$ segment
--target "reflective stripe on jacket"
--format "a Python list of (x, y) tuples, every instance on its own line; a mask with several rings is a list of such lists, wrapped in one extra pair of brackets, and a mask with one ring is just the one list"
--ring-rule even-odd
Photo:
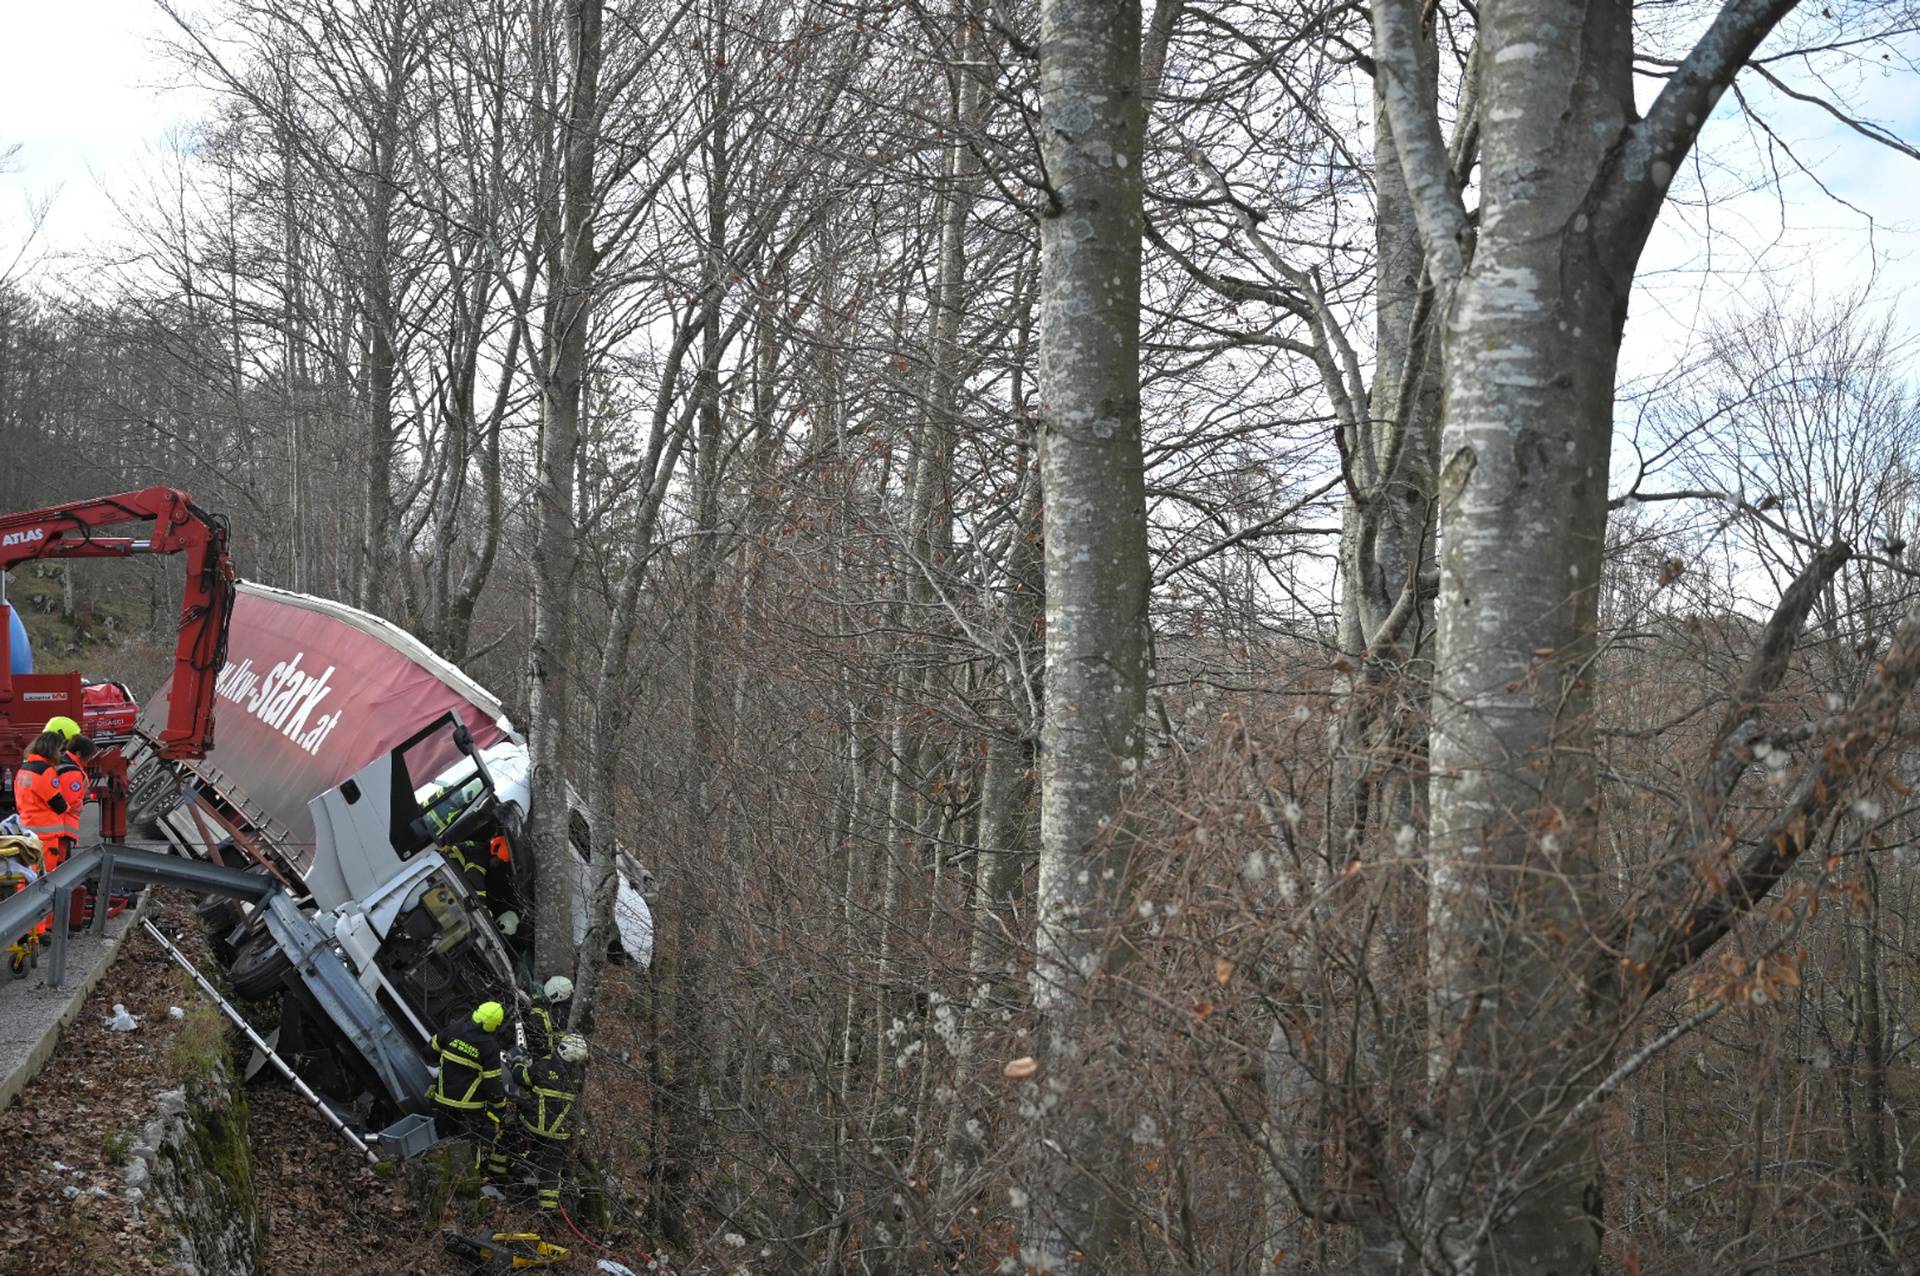
[(470, 894), (483, 904), (487, 901), (487, 864), (478, 841), (467, 841), (446, 846), (441, 848), (444, 855), (459, 872)]
[(518, 1075), (525, 1090), (536, 1102), (528, 1105), (532, 1110), (532, 1117), (522, 1122), (528, 1132), (537, 1137), (556, 1141), (569, 1139), (573, 1132), (567, 1128), (567, 1120), (577, 1099), (578, 1082), (558, 1060), (548, 1057), (521, 1065)]
[(536, 1058), (551, 1054), (557, 1042), (560, 1031), (550, 1007), (543, 996), (535, 996), (525, 1021), (528, 1032), (529, 1049)]
[(470, 1013), (458, 1018), (430, 1041), (431, 1047), (439, 1056), (440, 1074), (429, 1092), (429, 1098), (439, 1105), (460, 1110), (480, 1110), (498, 1106), (506, 1098), (500, 1046), (494, 1034), (482, 1032), (471, 1020)]

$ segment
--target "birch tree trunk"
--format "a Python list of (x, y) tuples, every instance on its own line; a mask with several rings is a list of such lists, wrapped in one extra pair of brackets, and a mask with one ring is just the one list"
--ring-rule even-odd
[(1139, 299), (1142, 221), (1141, 13), (1137, 0), (1042, 0), (1040, 33), (1041, 153), (1052, 203), (1043, 216), (1039, 318), (1046, 603), (1045, 717), (1041, 732), (1042, 841), (1033, 996), (1041, 1021), (1041, 1070), (1034, 1082), (1030, 1208), (1024, 1231), (1025, 1260), (1044, 1272), (1107, 1272), (1118, 1235), (1112, 1178), (1124, 1174), (1124, 1141), (1096, 1059), (1109, 1020), (1100, 1008), (1122, 954), (1115, 940), (1126, 893), (1126, 845), (1114, 825), (1125, 791), (1142, 758), (1146, 684), (1148, 575), (1139, 401)]

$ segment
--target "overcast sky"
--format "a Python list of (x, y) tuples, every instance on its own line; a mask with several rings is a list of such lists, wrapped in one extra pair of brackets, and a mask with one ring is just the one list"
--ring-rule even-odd
[(0, 178), (0, 250), (11, 256), (33, 202), (50, 199), (42, 247), (63, 251), (79, 250), (113, 229), (116, 219), (109, 195), (135, 187), (130, 178), (177, 125), (191, 119), (204, 105), (196, 94), (167, 90), (174, 74), (152, 45), (161, 28), (161, 15), (151, 0), (0, 0), (0, 145), (20, 144), (15, 171)]
[[(1628, 369), (1657, 368), (1670, 361), (1686, 334), (1747, 299), (1758, 300), (1757, 275), (1764, 271), (1789, 294), (1832, 298), (1873, 281), (1878, 302), (1896, 308), (1907, 327), (1920, 326), (1920, 163), (1865, 138), (1816, 106), (1784, 100), (1763, 85), (1745, 87), (1777, 141), (1742, 115), (1729, 92), (1707, 128), (1641, 263), (1623, 362)], [(1861, 76), (1835, 76), (1836, 84), (1861, 103), (1870, 119), (1910, 141), (1920, 140), (1920, 88), (1910, 75), (1871, 71)], [(1698, 192), (1701, 179), (1719, 195), (1704, 207), (1684, 207)], [(1791, 66), (1781, 66), (1783, 79), (1798, 80)]]
[[(1709, 215), (1697, 209), (1670, 208), (1649, 248), (1634, 301), (1623, 365), (1628, 374), (1657, 372), (1671, 363), (1704, 324), (1757, 293), (1752, 272), (1764, 267), (1790, 292), (1832, 294), (1857, 287), (1878, 269), (1883, 303), (1897, 307), (1906, 326), (1920, 330), (1920, 163), (1869, 143), (1813, 107), (1779, 102), (1762, 87), (1751, 98), (1768, 105), (1769, 121), (1832, 193), (1859, 211), (1843, 207), (1794, 168), (1783, 152), (1767, 155), (1728, 94), (1695, 157), (1721, 195), (1709, 211), (1716, 236), (1703, 234)], [(115, 230), (114, 200), (142, 188), (137, 176), (176, 131), (205, 109), (205, 99), (176, 87), (176, 74), (155, 46), (166, 22), (151, 0), (0, 0), (0, 144), (20, 143), (15, 173), (0, 175), (0, 269), (6, 268), (33, 201), (51, 199), (40, 247), (42, 254), (79, 253)], [(1841, 86), (1861, 96), (1878, 120), (1910, 138), (1920, 137), (1920, 88), (1908, 77), (1870, 72)], [(1786, 174), (1779, 189), (1761, 177), (1765, 162)], [(1729, 197), (1744, 183), (1756, 188)]]

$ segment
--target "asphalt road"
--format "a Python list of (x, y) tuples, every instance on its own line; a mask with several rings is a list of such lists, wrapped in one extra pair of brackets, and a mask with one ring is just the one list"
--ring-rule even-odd
[[(103, 934), (84, 931), (70, 934), (63, 982), (59, 988), (47, 987), (48, 951), (42, 946), (39, 968), (16, 980), (0, 965), (0, 1110), (4, 1110), (35, 1076), (57, 1046), (62, 1029), (76, 1016), (86, 996), (107, 972), (125, 934), (136, 922), (136, 910), (130, 910), (109, 921)], [(98, 837), (97, 809), (89, 805), (82, 820), (82, 844)]]

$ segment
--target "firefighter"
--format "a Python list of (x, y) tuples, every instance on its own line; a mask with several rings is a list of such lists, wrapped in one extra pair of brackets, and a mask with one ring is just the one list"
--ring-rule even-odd
[(81, 810), (88, 784), (85, 770), (69, 754), (70, 740), (62, 728), (72, 720), (58, 717), (30, 743), (14, 777), (14, 800), (23, 829), (39, 837), (44, 849), (44, 867), (48, 872), (62, 864), (78, 839)]
[(428, 1094), (452, 1136), (469, 1138), (475, 1146), (474, 1165), (491, 1177), (504, 1177), (508, 1169), (501, 1143), (501, 1126), (506, 1097), (501, 1044), (498, 1034), (506, 1015), (501, 1002), (488, 1000), (468, 1012), (456, 1012), (445, 1028), (433, 1037), (430, 1046), (439, 1055), (438, 1074)]
[(533, 998), (527, 1021), (530, 1053), (536, 1058), (552, 1054), (563, 1026), (561, 1022), (566, 1004), (570, 1001), (574, 988), (572, 980), (565, 975), (556, 975), (547, 980), (540, 993)]
[(581, 1074), (589, 1052), (585, 1038), (569, 1032), (557, 1038), (553, 1053), (534, 1057), (519, 1067), (520, 1097), (523, 1108), (520, 1123), (528, 1139), (530, 1156), (538, 1176), (538, 1207), (545, 1212), (560, 1209), (560, 1189), (573, 1128), (569, 1121), (580, 1094)]
[(488, 907), (487, 872), (487, 862), (479, 840), (470, 840), (443, 846), (441, 850), (446, 859), (458, 872), (470, 895), (483, 907)]
[[(489, 900), (489, 876), (497, 866), (510, 865), (510, 852), (507, 838), (497, 834), (487, 838), (477, 837), (440, 845), (439, 850), (459, 875), (469, 894), (484, 908), (494, 912), (494, 903)], [(477, 794), (479, 781), (475, 779), (455, 790), (437, 789), (425, 799), (427, 823), (437, 838), (467, 810), (465, 803)]]

